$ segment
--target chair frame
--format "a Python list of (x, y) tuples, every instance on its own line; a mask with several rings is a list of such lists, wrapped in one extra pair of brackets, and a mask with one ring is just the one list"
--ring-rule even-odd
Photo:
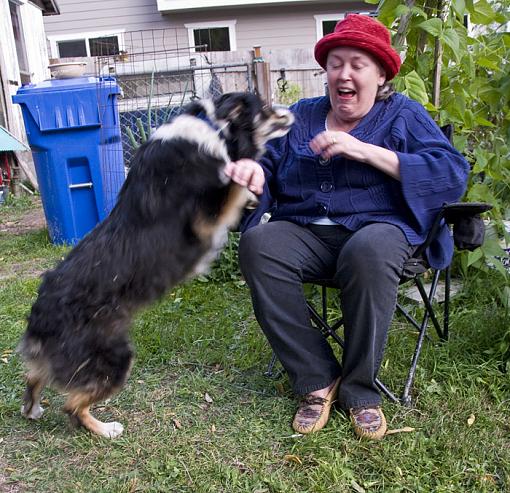
[[(425, 251), (436, 237), (444, 222), (450, 227), (461, 217), (476, 216), (492, 208), (491, 204), (479, 203), (454, 203), (444, 205), (437, 215), (424, 243), (417, 248), (412, 257), (407, 260), (404, 267), (404, 274), (401, 278), (400, 284), (413, 279), (425, 308), (425, 312), (421, 321), (417, 321), (400, 303), (396, 303), (396, 312), (400, 312), (406, 319), (418, 332), (418, 337), (407, 376), (402, 393), (398, 396), (377, 378), (376, 384), (380, 390), (389, 400), (408, 406), (412, 404), (411, 392), (424, 340), (428, 336), (427, 331), (431, 320), (440, 341), (447, 341), (449, 337), (449, 325), (451, 278), (451, 264), (443, 269), (433, 269), (427, 263), (425, 257)], [(338, 288), (330, 281), (318, 281), (314, 284), (321, 286), (321, 314), (309, 300), (306, 301), (312, 323), (320, 330), (326, 338), (331, 337), (343, 350), (344, 342), (336, 332), (343, 324), (343, 317), (331, 325), (328, 320), (327, 310), (328, 306), (327, 288)], [(444, 272), (445, 292), (442, 321), (440, 322), (432, 305), (442, 272)], [(264, 375), (270, 378), (275, 378), (274, 368), (277, 358), (274, 352)], [(429, 293), (424, 287), (423, 276), (426, 271), (432, 271), (432, 279)]]

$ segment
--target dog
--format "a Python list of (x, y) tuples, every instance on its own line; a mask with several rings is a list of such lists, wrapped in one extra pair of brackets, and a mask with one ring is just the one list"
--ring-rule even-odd
[(215, 101), (203, 100), (191, 103), (184, 112), (171, 122), (160, 127), (138, 149), (115, 206), (109, 216), (82, 239), (55, 268), (45, 273), (29, 316), (27, 328), (18, 348), (27, 367), (26, 385), (21, 412), (28, 419), (39, 419), (43, 412), (40, 402), (42, 389), (48, 385), (68, 395), (63, 408), (73, 423), (103, 437), (113, 438), (122, 434), (123, 426), (118, 422), (103, 423), (91, 415), (90, 406), (118, 392), (126, 382), (133, 362), (133, 351), (128, 334), (132, 318), (136, 311), (156, 300), (180, 282), (207, 271), (227, 240), (228, 230), (236, 226), (249, 198), (248, 190), (233, 183), (223, 172), (226, 163), (244, 158), (258, 159), (264, 154), (266, 141), (287, 134), (294, 119), (288, 109), (267, 109), (256, 95), (245, 93), (227, 93)]

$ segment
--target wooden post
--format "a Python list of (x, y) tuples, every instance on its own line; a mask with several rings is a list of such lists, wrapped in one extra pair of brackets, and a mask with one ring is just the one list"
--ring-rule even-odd
[(253, 46), (253, 67), (256, 92), (267, 105), (272, 106), (272, 101), (271, 80), (270, 73), (270, 64), (264, 61), (261, 55), (261, 46)]

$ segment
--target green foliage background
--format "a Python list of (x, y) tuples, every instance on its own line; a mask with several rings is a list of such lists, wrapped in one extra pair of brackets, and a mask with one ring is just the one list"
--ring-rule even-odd
[[(495, 226), (489, 233), (483, 247), (473, 252), (463, 253), (460, 258), (460, 266), (465, 274), (469, 267), (485, 271), (493, 266), (507, 276), (500, 259), (504, 254), (499, 244), (504, 236), (509, 244), (509, 236), (504, 230), (502, 221), (510, 218), (510, 110), (509, 106), (510, 90), (510, 1), (466, 0), (408, 0), (404, 3), (396, 0), (384, 0), (380, 2), (370, 0), (366, 3), (379, 3), (378, 19), (393, 31), (393, 45), (399, 50), (404, 60), (401, 71), (395, 82), (396, 89), (421, 102), (435, 118), (439, 125), (453, 123), (455, 127), (454, 145), (466, 156), (473, 169), (465, 199), (469, 201), (490, 202), (494, 207), (490, 214)], [(434, 74), (440, 67), (439, 100), (434, 101)]]

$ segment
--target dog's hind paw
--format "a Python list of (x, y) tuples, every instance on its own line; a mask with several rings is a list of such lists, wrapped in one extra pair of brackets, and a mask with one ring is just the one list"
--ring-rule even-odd
[(26, 406), (22, 404), (21, 410), (21, 414), (28, 419), (36, 420), (40, 418), (45, 410), (38, 404), (36, 405), (32, 405), (30, 409), (26, 412)]
[(106, 438), (115, 438), (121, 435), (124, 429), (123, 425), (117, 422), (111, 422), (109, 423), (102, 423), (101, 428), (96, 432), (102, 436)]

